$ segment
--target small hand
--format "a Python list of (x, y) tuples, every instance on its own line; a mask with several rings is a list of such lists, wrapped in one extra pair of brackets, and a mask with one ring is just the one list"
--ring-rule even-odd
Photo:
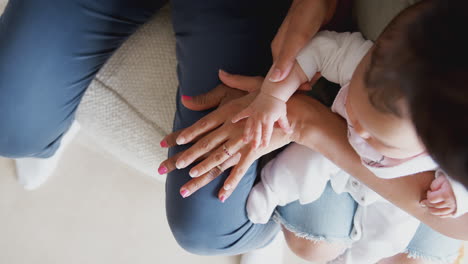
[(428, 207), (429, 212), (434, 215), (444, 218), (452, 216), (456, 213), (456, 199), (450, 183), (446, 176), (437, 177), (431, 184), (430, 188), (427, 192), (427, 199), (420, 202), (422, 207)]
[(273, 130), (276, 121), (285, 133), (291, 133), (291, 129), (287, 118), (286, 103), (270, 95), (260, 92), (252, 103), (244, 110), (232, 118), (232, 122), (235, 123), (246, 118), (247, 120), (243, 138), (245, 143), (249, 142), (253, 139), (252, 145), (255, 150), (260, 146), (265, 147), (269, 144)]

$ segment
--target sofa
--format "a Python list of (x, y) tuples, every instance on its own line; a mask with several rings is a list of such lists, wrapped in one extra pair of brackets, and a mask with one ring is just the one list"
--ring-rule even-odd
[[(177, 85), (175, 50), (175, 39), (171, 25), (170, 12), (170, 7), (166, 6), (162, 9), (123, 44), (97, 75), (89, 87), (78, 110), (77, 119), (83, 131), (99, 143), (99, 147), (107, 151), (124, 163), (142, 173), (164, 182), (165, 177), (158, 174), (157, 169), (160, 162), (164, 160), (167, 154), (167, 150), (160, 148), (159, 143), (163, 137), (171, 131), (175, 108), (175, 100)], [(397, 12), (418, 0), (355, 0), (354, 13), (358, 27), (368, 39), (375, 39), (383, 28)], [(6, 6), (7, 0), (0, 0), (0, 11)]]

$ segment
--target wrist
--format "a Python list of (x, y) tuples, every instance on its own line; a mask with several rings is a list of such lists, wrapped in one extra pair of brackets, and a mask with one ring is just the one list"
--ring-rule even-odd
[(312, 123), (305, 120), (300, 120), (297, 122), (297, 126), (293, 129), (293, 132), (291, 136), (291, 140), (301, 145), (307, 146), (309, 148), (318, 151), (318, 149), (320, 149), (320, 135), (321, 134), (320, 129), (318, 129), (312, 125), (310, 124)]
[(289, 99), (297, 90), (302, 84), (309, 81), (307, 76), (300, 66), (296, 60), (291, 71), (287, 77), (283, 81), (277, 82), (273, 82), (269, 81), (269, 73), (266, 78), (261, 88), (261, 92), (276, 98), (280, 100), (285, 102), (289, 100)]
[(315, 149), (316, 140), (319, 136), (320, 132), (320, 128), (316, 126), (315, 122), (312, 120), (315, 114), (306, 110), (313, 110), (313, 106), (311, 107), (307, 103), (309, 99), (306, 95), (298, 95), (293, 97), (287, 102), (288, 108), (287, 112), (288, 114), (288, 119), (290, 122), (292, 130), (293, 131), (290, 135), (290, 140), (299, 144), (307, 146), (310, 148)]
[(273, 93), (274, 94), (269, 93), (266, 91), (260, 91), (259, 96), (263, 97), (265, 99), (273, 99), (279, 101), (283, 103), (286, 103), (287, 102), (287, 98), (286, 100), (278, 96)]

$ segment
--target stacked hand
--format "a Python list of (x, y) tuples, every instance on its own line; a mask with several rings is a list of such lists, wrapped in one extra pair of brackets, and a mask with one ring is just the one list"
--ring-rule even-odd
[(259, 146), (263, 147), (267, 147), (270, 141), (273, 131), (274, 124), (277, 123), (282, 128), (284, 132), (289, 134), (292, 132), (287, 117), (286, 104), (287, 103), (273, 96), (260, 92), (252, 103), (245, 109), (235, 116), (233, 117), (232, 122), (235, 123), (246, 118), (247, 120), (243, 136), (244, 143), (252, 142), (252, 147), (256, 150)]
[(273, 130), (272, 142), (268, 147), (257, 150), (253, 149), (243, 141), (243, 133), (245, 126), (245, 121), (234, 123), (230, 122), (235, 114), (246, 108), (255, 98), (258, 92), (253, 90), (260, 88), (263, 78), (223, 74), (221, 78), (226, 84), (244, 91), (253, 91), (248, 94), (243, 91), (244, 96), (227, 102), (227, 95), (231, 95), (235, 90), (222, 84), (209, 93), (194, 97), (190, 100), (184, 100), (182, 104), (193, 110), (202, 110), (212, 108), (215, 104), (224, 103), (215, 110), (198, 121), (193, 125), (181, 131), (175, 132), (163, 138), (164, 146), (170, 147), (197, 141), (194, 145), (185, 151), (177, 154), (160, 164), (169, 172), (175, 169), (185, 168), (196, 161), (203, 160), (192, 168), (188, 174), (195, 178), (180, 188), (181, 196), (187, 197), (210, 182), (228, 168), (235, 166), (226, 180), (224, 186), (220, 191), (218, 197), (223, 202), (230, 196), (250, 166), (260, 157), (291, 142), (292, 138), (277, 128)]

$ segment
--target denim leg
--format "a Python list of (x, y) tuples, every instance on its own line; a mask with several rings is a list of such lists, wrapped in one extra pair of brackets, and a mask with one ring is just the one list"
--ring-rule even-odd
[(60, 139), (72, 123), (78, 105), (86, 89), (97, 72), (123, 41), (154, 14), (165, 1), (160, 0), (15, 0), (10, 0), (0, 20), (0, 155), (13, 158), (26, 157), (48, 157), (54, 154), (60, 143)]
[(431, 261), (437, 263), (453, 263), (458, 256), (460, 247), (462, 246), (462, 241), (451, 238), (441, 234), (422, 223), (421, 223), (413, 238), (407, 248), (406, 252), (410, 258), (419, 258)]
[[(179, 90), (177, 96), (177, 111), (174, 123), (174, 130), (187, 127), (209, 112), (195, 112), (184, 108), (180, 101), (181, 94), (191, 96), (207, 92), (219, 84), (218, 69), (224, 69), (229, 72), (248, 75), (256, 75), (265, 74), (271, 65), (270, 44), (290, 5), (290, 1), (246, 0), (214, 0), (194, 1), (172, 0), (173, 20), (177, 43)], [(272, 222), (265, 225), (255, 225), (248, 220), (245, 208), (247, 198), (256, 176), (256, 165), (250, 168), (233, 194), (223, 205), (217, 198), (217, 194), (227, 176), (225, 173), (186, 199), (181, 198), (179, 188), (190, 179), (188, 172), (190, 168), (174, 171), (168, 175), (166, 186), (166, 206), (168, 221), (175, 238), (183, 248), (195, 254), (212, 255), (234, 255), (264, 246), (271, 240), (279, 229), (278, 225)], [(185, 145), (169, 149), (169, 156), (188, 148)]]
[(354, 215), (357, 208), (357, 204), (351, 196), (347, 193), (338, 194), (334, 192), (329, 182), (323, 193), (319, 199), (309, 204), (300, 204), (298, 200), (284, 206), (278, 206), (274, 215), (274, 219), (281, 224), (287, 229), (299, 237), (314, 241), (338, 242), (348, 244), (352, 243), (350, 236), (353, 226)]

